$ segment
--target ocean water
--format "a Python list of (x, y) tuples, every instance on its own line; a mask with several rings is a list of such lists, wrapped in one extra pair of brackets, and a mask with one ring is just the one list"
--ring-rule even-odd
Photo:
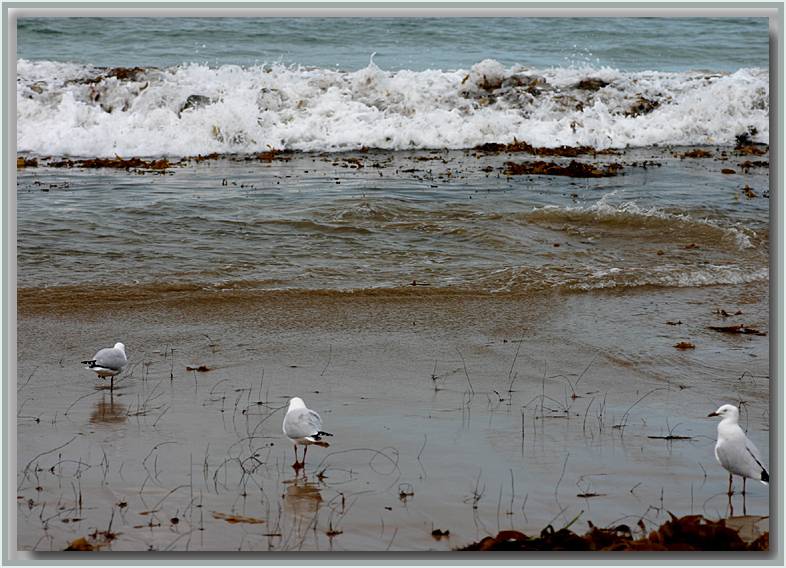
[[(769, 141), (769, 82), (766, 19), (175, 19), (20, 19), (18, 23), (17, 150), (41, 161), (41, 167), (19, 171), (19, 284), (30, 286), (186, 283), (217, 288), (293, 288), (324, 289), (393, 288), (420, 280), (440, 289), (458, 287), (486, 292), (739, 284), (768, 278), (768, 170), (765, 159), (734, 152), (738, 136), (761, 144)], [(622, 176), (596, 179), (507, 175), (506, 162), (533, 159), (526, 153), (477, 152), (478, 145), (516, 141), (537, 147), (582, 146), (614, 153), (597, 157), (584, 150), (578, 161), (620, 164)], [(167, 157), (172, 164), (163, 172), (46, 167), (63, 157)], [(706, 158), (682, 158), (694, 146), (706, 148)], [(259, 162), (257, 152), (292, 151)], [(221, 160), (187, 161), (187, 157), (212, 154)], [(95, 271), (90, 258), (102, 254), (102, 270)], [(728, 165), (736, 175), (720, 173)]]
[(69, 62), (110, 67), (154, 66), (164, 68), (193, 62), (216, 67), (224, 64), (250, 66), (275, 63), (354, 71), (367, 67), (372, 52), (379, 67), (388, 71), (437, 69), (446, 71), (467, 68), (484, 59), (494, 59), (506, 66), (519, 65), (541, 68), (589, 64), (627, 71), (734, 71), (742, 67), (768, 67), (768, 20), (764, 18), (250, 18), (19, 18), (17, 30), (17, 55), (23, 59)]

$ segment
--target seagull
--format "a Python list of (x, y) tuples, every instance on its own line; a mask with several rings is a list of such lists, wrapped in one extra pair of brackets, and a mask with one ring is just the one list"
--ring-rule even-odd
[(758, 450), (738, 424), (739, 410), (735, 405), (725, 404), (707, 416), (710, 417), (719, 416), (723, 418), (717, 426), (718, 436), (715, 451), (716, 458), (720, 465), (729, 472), (729, 485), (728, 496), (732, 495), (733, 474), (743, 477), (743, 487), (742, 494), (745, 495), (746, 478), (757, 479), (767, 486), (769, 481), (769, 473), (763, 464)]
[(105, 348), (98, 351), (92, 360), (81, 361), (89, 366), (85, 368), (95, 371), (98, 377), (104, 378), (111, 377), (111, 382), (110, 389), (113, 389), (114, 376), (120, 373), (126, 364), (127, 360), (124, 344), (119, 342), (111, 348)]
[[(295, 463), (292, 467), (297, 469), (304, 467), (308, 445), (318, 445), (322, 447), (329, 447), (328, 443), (322, 440), (322, 436), (332, 436), (332, 434), (322, 431), (322, 421), (318, 413), (307, 408), (303, 400), (298, 397), (290, 398), (288, 409), (283, 421), (283, 433), (294, 442), (295, 458)], [(297, 444), (304, 445), (303, 461), (298, 463)]]

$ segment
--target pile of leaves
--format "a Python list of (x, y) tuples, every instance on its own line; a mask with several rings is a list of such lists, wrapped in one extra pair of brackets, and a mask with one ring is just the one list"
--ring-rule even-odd
[(726, 526), (725, 520), (711, 521), (700, 515), (691, 515), (678, 518), (670, 513), (671, 520), (664, 523), (656, 530), (636, 540), (627, 524), (608, 529), (599, 528), (589, 523), (590, 530), (581, 537), (567, 528), (556, 531), (549, 525), (536, 537), (530, 537), (519, 531), (509, 530), (499, 532), (496, 537), (488, 537), (457, 550), (466, 551), (485, 551), (494, 550), (523, 551), (527, 550), (538, 551), (673, 551), (765, 551), (769, 549), (769, 532), (764, 533), (751, 543), (746, 543), (740, 536), (738, 531)]

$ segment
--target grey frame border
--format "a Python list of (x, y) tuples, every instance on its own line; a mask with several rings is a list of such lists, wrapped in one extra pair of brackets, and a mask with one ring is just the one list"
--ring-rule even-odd
[[(196, 2), (185, 4), (170, 2), (7, 2), (2, 4), (3, 41), (2, 105), (3, 137), (2, 254), (2, 364), (3, 456), (2, 487), (3, 565), (140, 565), (144, 564), (199, 565), (315, 564), (324, 565), (395, 565), (419, 563), (439, 565), (515, 565), (524, 563), (542, 565), (657, 565), (681, 562), (702, 565), (784, 565), (782, 446), (783, 437), (784, 317), (783, 256), (784, 252), (783, 165), (784, 2), (632, 2), (556, 2), (452, 2), (397, 3), (389, 2)], [(16, 550), (16, 517), (9, 519), (15, 491), (9, 466), (16, 464), (16, 452), (15, 393), (8, 387), (16, 382), (16, 325), (16, 269), (16, 169), (14, 164), (16, 149), (15, 93), (12, 89), (16, 58), (16, 17), (29, 16), (126, 16), (345, 17), (437, 17), (441, 16), (582, 17), (768, 17), (770, 42), (770, 352), (770, 466), (776, 482), (770, 485), (770, 550), (767, 554), (704, 552), (697, 554), (661, 553), (488, 553), (477, 555), (446, 552), (349, 553), (223, 552), (114, 552), (110, 554), (72, 553), (36, 553)]]

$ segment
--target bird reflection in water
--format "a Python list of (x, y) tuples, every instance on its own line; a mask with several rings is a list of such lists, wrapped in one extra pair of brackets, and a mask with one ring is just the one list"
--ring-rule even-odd
[(307, 517), (311, 518), (317, 513), (322, 502), (322, 497), (320, 492), (318, 483), (309, 482), (305, 476), (301, 476), (284, 482), (287, 486), (284, 498), (285, 508), (294, 515), (302, 518)]
[(128, 414), (126, 406), (114, 401), (114, 396), (109, 396), (107, 402), (107, 397), (104, 395), (101, 400), (97, 403), (90, 417), (91, 424), (101, 424), (110, 425), (123, 423), (127, 420)]

